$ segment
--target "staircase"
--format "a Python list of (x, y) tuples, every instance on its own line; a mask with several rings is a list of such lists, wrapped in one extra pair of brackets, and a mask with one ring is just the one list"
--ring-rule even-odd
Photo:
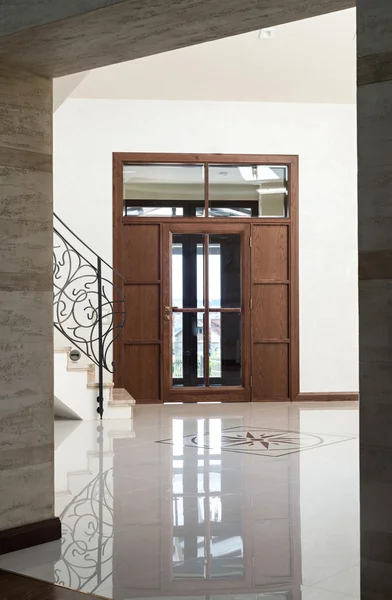
[[(112, 279), (123, 277), (88, 246), (58, 217), (54, 214), (54, 250), (53, 258), (55, 350), (54, 357), (55, 405), (55, 417), (79, 420), (93, 420), (98, 418), (113, 419), (132, 419), (132, 408), (135, 403), (134, 399), (125, 389), (114, 389), (112, 376), (116, 367), (112, 359), (112, 348), (114, 340), (121, 334), (125, 323), (126, 314), (124, 298)], [(75, 362), (70, 358), (71, 352), (76, 349), (80, 351), (81, 358)]]

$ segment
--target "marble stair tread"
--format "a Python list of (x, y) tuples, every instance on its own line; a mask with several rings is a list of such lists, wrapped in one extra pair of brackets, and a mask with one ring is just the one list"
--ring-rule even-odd
[(112, 398), (109, 403), (109, 406), (132, 406), (136, 404), (136, 402), (132, 395), (128, 391), (123, 388), (114, 388), (112, 394)]
[(58, 354), (59, 353), (68, 353), (72, 351), (72, 347), (71, 346), (67, 346), (61, 347), (62, 346), (54, 348), (54, 353)]
[(69, 371), (85, 371), (89, 374), (91, 373), (94, 377), (95, 375), (95, 365), (91, 363), (86, 365), (75, 363), (71, 361), (68, 356), (68, 360), (67, 369)]
[[(99, 387), (99, 383), (94, 381), (95, 382), (89, 382), (87, 383), (87, 387), (90, 389), (98, 389)], [(113, 382), (103, 382), (103, 388), (106, 389), (112, 389), (114, 386)]]

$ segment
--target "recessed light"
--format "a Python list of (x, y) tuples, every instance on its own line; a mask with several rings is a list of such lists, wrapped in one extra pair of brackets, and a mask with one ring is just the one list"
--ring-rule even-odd
[(259, 33), (259, 39), (272, 39), (276, 37), (276, 28), (264, 28), (266, 29), (261, 29)]

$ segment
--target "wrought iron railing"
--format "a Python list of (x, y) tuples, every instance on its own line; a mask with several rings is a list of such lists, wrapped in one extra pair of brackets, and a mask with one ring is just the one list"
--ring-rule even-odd
[(124, 296), (112, 280), (114, 274), (122, 278), (121, 274), (116, 271), (70, 229), (58, 216), (54, 214), (54, 255), (53, 271), (54, 293), (54, 325), (67, 339), (90, 359), (98, 367), (98, 384), (97, 411), (101, 419), (103, 415), (103, 404), (104, 370), (114, 374), (115, 364), (111, 358), (113, 343), (123, 330), (126, 316)]
[(99, 472), (72, 500), (63, 511), (60, 516), (62, 527), (61, 557), (56, 563), (54, 573), (56, 584), (93, 594), (105, 581), (109, 582), (113, 572), (114, 514), (113, 497), (113, 466), (104, 471), (103, 460), (103, 442), (104, 430), (101, 423), (97, 428), (99, 453)]

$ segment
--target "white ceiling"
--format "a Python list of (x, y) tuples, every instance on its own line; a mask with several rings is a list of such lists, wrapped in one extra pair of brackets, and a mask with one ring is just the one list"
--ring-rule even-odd
[(356, 9), (351, 9), (276, 27), (271, 38), (266, 39), (257, 31), (237, 36), (90, 71), (72, 93), (70, 97), (89, 98), (233, 101), (292, 102), (355, 103), (356, 91)]

